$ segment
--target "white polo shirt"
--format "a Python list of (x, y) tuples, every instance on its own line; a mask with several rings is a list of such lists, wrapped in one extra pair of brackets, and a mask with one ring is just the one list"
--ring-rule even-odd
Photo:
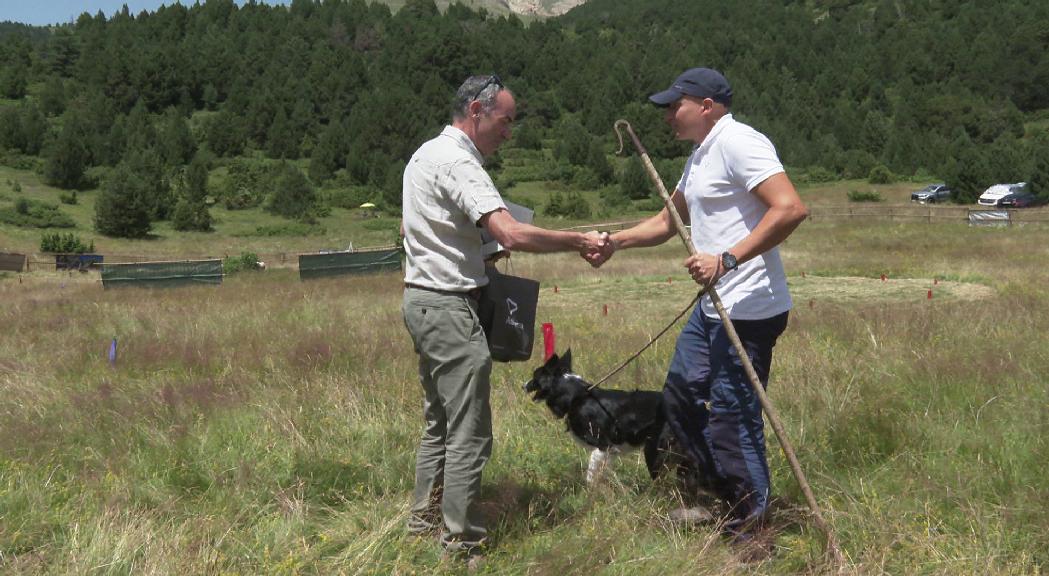
[(446, 126), (440, 135), (422, 145), (407, 163), (403, 177), (402, 198), (402, 211), (406, 257), (405, 282), (433, 289), (460, 292), (487, 285), (481, 248), (482, 243), (478, 222), (485, 214), (506, 207), (491, 178), (483, 168), (483, 157), (466, 134), (453, 126)]
[[(686, 165), (677, 189), (683, 191), (689, 211), (693, 244), (701, 252), (719, 255), (733, 246), (752, 232), (767, 211), (768, 207), (750, 192), (770, 176), (784, 172), (774, 147), (767, 137), (727, 114), (720, 119), (701, 144), (695, 148)], [(731, 319), (749, 320), (766, 319), (790, 310), (792, 305), (778, 248), (774, 248), (742, 264), (736, 270), (725, 274), (716, 285), (716, 289)], [(706, 315), (715, 319), (718, 315), (708, 296), (700, 302)]]

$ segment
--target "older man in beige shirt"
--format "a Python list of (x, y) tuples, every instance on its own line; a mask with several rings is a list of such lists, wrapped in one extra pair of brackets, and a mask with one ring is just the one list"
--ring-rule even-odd
[(477, 314), (477, 293), (487, 283), (480, 231), (482, 227), (506, 249), (533, 252), (577, 251), (591, 257), (606, 247), (607, 235), (547, 230), (514, 220), (482, 164), (510, 135), (517, 108), (512, 94), (495, 75), (470, 77), (458, 88), (451, 125), (419, 148), (406, 165), (403, 182), (403, 223), (406, 266), (403, 315), (419, 357), (419, 373), (424, 395), (425, 429), (417, 452), (416, 479), (408, 530), (419, 534), (441, 529), (441, 540), (446, 549), (473, 558), (480, 554), (488, 534), (478, 511), (481, 475), (492, 449), (490, 394), (491, 356)]

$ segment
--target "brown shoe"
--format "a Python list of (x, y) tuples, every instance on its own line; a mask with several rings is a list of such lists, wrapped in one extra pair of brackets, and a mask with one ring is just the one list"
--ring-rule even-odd
[(458, 563), (466, 568), (467, 572), (471, 573), (479, 571), (485, 566), (486, 558), (484, 554), (477, 548), (466, 550), (455, 550), (446, 548), (441, 555), (441, 561), (444, 562)]
[(486, 561), (486, 556), (479, 554), (474, 554), (467, 557), (466, 563), (467, 571), (471, 573), (480, 571), (484, 568)]
[(760, 563), (769, 560), (773, 554), (774, 548), (773, 541), (770, 535), (764, 532), (757, 533), (743, 533), (735, 536), (729, 541), (737, 559), (742, 563), (748, 564), (753, 563)]
[(707, 523), (715, 521), (714, 515), (706, 508), (701, 506), (693, 506), (691, 507), (682, 507), (669, 511), (669, 517), (672, 523), (685, 525)]

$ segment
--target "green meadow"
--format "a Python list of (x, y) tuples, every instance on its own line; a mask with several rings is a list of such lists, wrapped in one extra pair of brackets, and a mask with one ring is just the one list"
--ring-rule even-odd
[[(463, 568), (442, 559), (435, 539), (410, 537), (404, 529), (422, 408), (414, 355), (400, 316), (401, 278), (395, 274), (301, 282), (290, 266), (232, 275), (219, 287), (102, 290), (96, 273), (0, 272), (0, 573), (20, 574), (456, 574)], [(1049, 558), (1049, 440), (1049, 294), (1049, 227), (974, 228), (955, 222), (817, 218), (804, 224), (782, 247), (795, 302), (789, 328), (777, 346), (769, 391), (821, 507), (849, 560), (845, 574), (1041, 574)], [(587, 453), (521, 387), (541, 358), (541, 344), (530, 362), (496, 366), (493, 374), (494, 454), (485, 473), (482, 503), (496, 540), (482, 574), (820, 574), (836, 571), (822, 556), (822, 536), (809, 518), (804, 499), (769, 429), (774, 491), (775, 554), (767, 561), (744, 565), (711, 526), (685, 529), (670, 523), (667, 513), (680, 502), (671, 480), (650, 481), (637, 453), (619, 458), (607, 483), (591, 489), (583, 482)], [(555, 324), (559, 352), (572, 347), (576, 372), (596, 381), (641, 347), (686, 305), (695, 291), (683, 269), (684, 250), (676, 240), (660, 248), (623, 252), (595, 271), (574, 255), (513, 256), (512, 271), (543, 281), (537, 321)], [(339, 209), (321, 220), (323, 236), (243, 235), (276, 217), (215, 209), (215, 233), (178, 235), (161, 223), (150, 241), (111, 240), (91, 233), (93, 191), (86, 191), (75, 206), (61, 205), (99, 252), (157, 256), (298, 252), (388, 243), (397, 221)], [(659, 390), (673, 349), (673, 331), (605, 386)], [(0, 170), (0, 207), (15, 197), (4, 181), (18, 179), (25, 194), (57, 202), (57, 191), (41, 186), (31, 171)], [(871, 189), (865, 182), (840, 182), (802, 189), (813, 209), (844, 204), (849, 189)], [(2, 227), (0, 249), (37, 252), (40, 230)], [(914, 184), (875, 186), (888, 205), (903, 204)], [(526, 197), (547, 193), (529, 182), (509, 192)], [(554, 228), (581, 223), (543, 218), (540, 223)], [(112, 365), (106, 356), (113, 338), (119, 351)]]

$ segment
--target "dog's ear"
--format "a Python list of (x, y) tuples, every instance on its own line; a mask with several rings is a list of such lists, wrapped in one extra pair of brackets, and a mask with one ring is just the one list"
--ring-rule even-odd
[(572, 363), (571, 348), (568, 348), (564, 355), (560, 358), (560, 366), (565, 370), (571, 372), (572, 370)]
[(546, 362), (543, 367), (543, 368), (551, 371), (556, 368), (559, 364), (560, 360), (557, 354), (555, 352)]

